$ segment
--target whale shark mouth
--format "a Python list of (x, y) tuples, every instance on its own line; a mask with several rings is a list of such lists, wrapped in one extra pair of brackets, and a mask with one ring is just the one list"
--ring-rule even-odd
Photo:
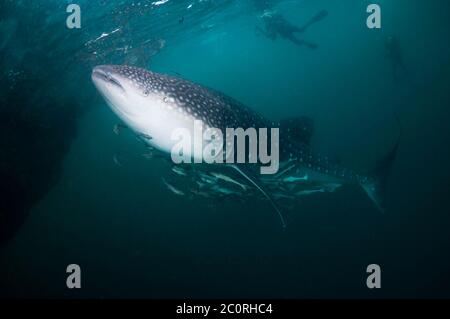
[(121, 90), (125, 91), (125, 90), (121, 84), (120, 81), (113, 77), (110, 73), (106, 72), (100, 68), (98, 67), (96, 67), (93, 71), (92, 76), (97, 79), (101, 80), (121, 89)]

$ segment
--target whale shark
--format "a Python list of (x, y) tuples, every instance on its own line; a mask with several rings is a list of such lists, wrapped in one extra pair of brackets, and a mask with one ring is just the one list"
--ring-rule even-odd
[[(378, 162), (375, 168), (363, 174), (343, 166), (339, 163), (315, 152), (311, 144), (311, 139), (314, 129), (313, 120), (304, 116), (277, 121), (271, 121), (247, 106), (218, 91), (179, 77), (155, 72), (127, 65), (100, 65), (93, 69), (91, 77), (94, 85), (115, 114), (148, 145), (166, 154), (170, 153), (175, 142), (171, 137), (174, 130), (181, 128), (192, 130), (196, 121), (200, 121), (207, 127), (219, 128), (224, 131), (228, 128), (262, 128), (275, 127), (279, 128), (279, 160), (283, 171), (271, 177), (256, 174), (254, 164), (222, 164), (229, 166), (251, 186), (268, 199), (280, 218), (282, 225), (286, 227), (285, 219), (272, 194), (274, 186), (294, 194), (308, 194), (335, 190), (342, 185), (351, 184), (360, 186), (380, 211), (385, 211), (387, 181), (397, 153), (399, 139)], [(219, 181), (218, 176), (225, 180), (233, 180), (217, 173), (210, 175), (212, 181)], [(200, 183), (205, 186), (211, 183)]]

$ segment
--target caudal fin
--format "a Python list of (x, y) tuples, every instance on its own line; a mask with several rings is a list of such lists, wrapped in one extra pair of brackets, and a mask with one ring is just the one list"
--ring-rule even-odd
[(401, 134), (401, 127), (400, 122), (398, 117), (396, 117), (400, 128), (400, 133), (396, 143), (390, 151), (382, 158), (378, 162), (375, 168), (369, 173), (370, 179), (365, 183), (361, 185), (368, 195), (380, 210), (384, 212), (386, 208), (385, 204), (386, 198), (386, 189), (391, 170), (396, 157), (399, 145)]

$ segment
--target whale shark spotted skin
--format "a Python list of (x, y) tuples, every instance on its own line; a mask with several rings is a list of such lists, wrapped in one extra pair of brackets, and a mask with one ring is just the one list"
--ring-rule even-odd
[[(161, 151), (170, 154), (175, 142), (171, 137), (174, 130), (183, 128), (194, 134), (194, 121), (201, 121), (204, 128), (220, 128), (224, 133), (226, 128), (263, 128), (280, 127), (279, 152), (280, 162), (290, 166), (282, 172), (283, 179), (291, 183), (311, 183), (327, 185), (357, 184), (362, 187), (380, 210), (384, 210), (384, 202), (386, 181), (395, 156), (398, 144), (380, 161), (378, 166), (369, 174), (359, 174), (313, 152), (310, 144), (311, 124), (304, 118), (275, 122), (269, 120), (243, 104), (217, 91), (178, 77), (158, 73), (126, 65), (104, 65), (93, 68), (92, 79), (97, 89), (117, 116), (141, 138), (147, 143)], [(249, 164), (232, 164), (231, 167), (244, 176), (247, 181), (267, 197), (280, 216), (283, 226), (285, 226), (284, 219), (262, 178), (258, 176)]]

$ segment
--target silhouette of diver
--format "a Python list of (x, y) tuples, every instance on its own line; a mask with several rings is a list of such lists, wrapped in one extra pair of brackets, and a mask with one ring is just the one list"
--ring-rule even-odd
[(394, 81), (398, 81), (399, 77), (407, 71), (404, 63), (402, 51), (397, 38), (393, 36), (389, 36), (386, 41), (385, 45), (386, 53), (386, 57), (390, 60)]
[(306, 46), (311, 49), (316, 49), (319, 45), (297, 38), (294, 33), (301, 33), (306, 32), (309, 27), (314, 24), (324, 19), (328, 14), (327, 10), (323, 10), (318, 13), (304, 25), (302, 27), (298, 27), (292, 24), (288, 21), (280, 14), (265, 13), (262, 17), (264, 24), (265, 31), (259, 27), (256, 27), (256, 29), (259, 33), (264, 35), (271, 40), (275, 40), (279, 36), (283, 38), (287, 39), (299, 46)]

